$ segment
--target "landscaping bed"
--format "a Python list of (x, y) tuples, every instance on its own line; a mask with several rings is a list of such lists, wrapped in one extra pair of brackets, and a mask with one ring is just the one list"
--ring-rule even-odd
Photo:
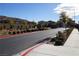
[(56, 37), (53, 38), (49, 41), (55, 46), (63, 46), (71, 33), (73, 29), (74, 28), (70, 28), (68, 29), (67, 29), (62, 32), (59, 31), (56, 36)]

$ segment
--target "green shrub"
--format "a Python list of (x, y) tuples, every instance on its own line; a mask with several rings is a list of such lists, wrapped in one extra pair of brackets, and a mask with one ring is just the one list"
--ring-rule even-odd
[(11, 33), (14, 34), (16, 34), (16, 32)]
[(73, 29), (74, 28), (69, 28), (71, 29), (68, 29), (63, 32), (58, 31), (58, 35), (57, 33), (56, 37), (54, 41), (55, 41), (55, 44), (54, 45), (58, 46), (63, 45), (64, 45), (64, 44), (68, 38), (71, 33)]
[(9, 34), (11, 34), (10, 30), (8, 33)]

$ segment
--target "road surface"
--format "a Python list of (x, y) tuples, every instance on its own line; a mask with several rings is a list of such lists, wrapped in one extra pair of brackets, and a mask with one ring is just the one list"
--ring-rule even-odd
[(41, 31), (34, 32), (30, 34), (25, 35), (27, 34), (23, 35), (21, 35), (13, 37), (8, 38), (0, 39), (0, 56), (11, 56), (11, 55), (19, 53), (19, 52), (24, 50), (34, 45), (39, 41), (49, 37), (54, 37), (58, 31), (62, 31), (65, 29), (61, 28), (56, 28), (58, 29), (53, 29)]

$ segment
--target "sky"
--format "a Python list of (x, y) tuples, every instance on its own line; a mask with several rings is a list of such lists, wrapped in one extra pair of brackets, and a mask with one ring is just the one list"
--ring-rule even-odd
[[(79, 11), (78, 4), (72, 4), (58, 3), (0, 3), (0, 15), (2, 16), (6, 16), (20, 18), (25, 19), (30, 21), (34, 21), (37, 22), (42, 20), (47, 21), (52, 20), (53, 21), (57, 21), (59, 18), (59, 13), (60, 13), (62, 8), (63, 8), (65, 12), (66, 10), (68, 14), (72, 19), (74, 16), (74, 7), (76, 9), (75, 12), (75, 20), (78, 21), (79, 17)], [(68, 8), (67, 9), (67, 10), (64, 9)]]

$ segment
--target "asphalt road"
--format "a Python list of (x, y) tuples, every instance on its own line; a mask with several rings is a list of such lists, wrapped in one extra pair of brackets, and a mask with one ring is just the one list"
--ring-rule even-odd
[(54, 37), (58, 31), (63, 31), (63, 28), (58, 28), (56, 29), (47, 30), (43, 31), (40, 31), (29, 34), (25, 35), (27, 34), (23, 35), (21, 35), (13, 37), (8, 38), (0, 39), (0, 56), (10, 56), (14, 54), (16, 54), (34, 45), (39, 41), (49, 37)]

